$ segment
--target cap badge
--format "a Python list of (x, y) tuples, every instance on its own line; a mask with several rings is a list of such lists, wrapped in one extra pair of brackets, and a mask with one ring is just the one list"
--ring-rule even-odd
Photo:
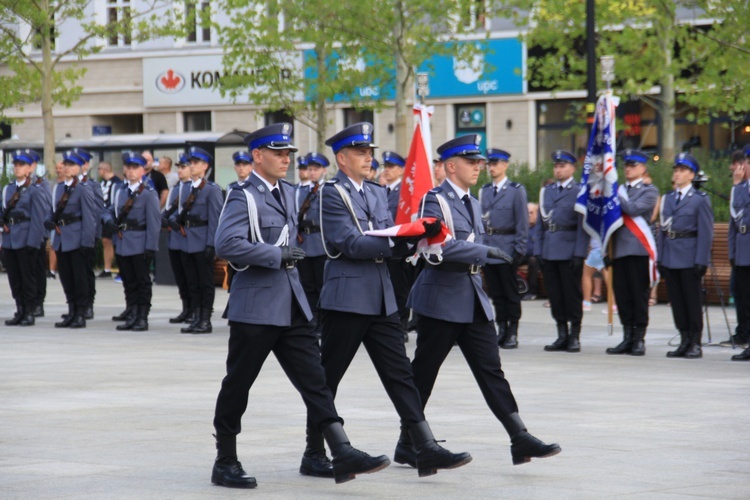
[(288, 135), (290, 131), (290, 125), (286, 123), (282, 125), (282, 132), (284, 135)]
[(370, 125), (368, 124), (363, 124), (362, 127), (362, 133), (365, 134), (369, 134), (370, 130)]

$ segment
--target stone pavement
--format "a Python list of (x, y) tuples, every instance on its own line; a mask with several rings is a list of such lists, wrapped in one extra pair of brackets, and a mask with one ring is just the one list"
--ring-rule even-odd
[[(54, 329), (53, 324), (65, 309), (60, 282), (50, 280), (46, 316), (30, 328), (0, 327), (0, 499), (57, 498), (315, 498), (596, 498), (620, 496), (647, 498), (750, 498), (750, 363), (730, 362), (731, 349), (708, 345), (701, 360), (665, 359), (675, 333), (667, 305), (653, 306), (645, 358), (606, 356), (603, 349), (619, 342), (619, 329), (609, 338), (602, 304), (585, 314), (581, 354), (547, 353), (541, 348), (554, 338), (553, 323), (541, 301), (525, 302), (518, 350), (501, 352), (502, 362), (530, 431), (545, 441), (561, 443), (563, 454), (521, 466), (512, 466), (507, 435), (488, 409), (458, 349), (446, 360), (426, 412), (434, 432), (453, 451), (470, 451), (475, 459), (468, 466), (420, 479), (415, 470), (395, 464), (381, 472), (337, 486), (332, 480), (303, 477), (297, 473), (304, 442), (305, 410), (301, 400), (271, 356), (254, 387), (237, 448), (246, 470), (259, 480), (257, 490), (231, 490), (210, 485), (210, 472), (214, 453), (212, 421), (214, 403), (224, 371), (228, 327), (219, 317), (228, 296), (218, 289), (213, 335), (179, 335), (179, 327), (166, 321), (179, 310), (176, 288), (156, 285), (149, 333), (116, 332), (109, 318), (122, 310), (121, 284), (99, 279), (95, 318), (85, 330)], [(371, 453), (392, 455), (398, 433), (398, 419), (365, 352), (359, 352), (343, 381), (336, 401), (354, 445)], [(0, 275), (0, 318), (9, 318), (13, 309), (5, 274)], [(710, 308), (714, 343), (728, 338), (720, 308)], [(413, 335), (406, 352), (413, 357), (416, 339)]]

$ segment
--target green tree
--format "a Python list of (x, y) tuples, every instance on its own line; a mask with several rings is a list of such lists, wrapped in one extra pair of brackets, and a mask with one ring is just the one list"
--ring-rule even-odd
[[(154, 37), (183, 34), (169, 0), (142, 0), (139, 12), (126, 7), (117, 11), (117, 19), (112, 18), (105, 23), (101, 23), (91, 16), (94, 0), (0, 0), (0, 61), (6, 68), (0, 79), (0, 120), (10, 121), (2, 112), (11, 107), (22, 107), (34, 103), (40, 102), (44, 126), (44, 157), (47, 162), (54, 158), (55, 144), (53, 105), (70, 106), (80, 95), (82, 88), (76, 83), (86, 72), (77, 62), (68, 63), (68, 59), (75, 58), (79, 61), (92, 54), (100, 52), (104, 47), (99, 41), (123, 37), (131, 41), (142, 42)], [(75, 23), (76, 34), (70, 46), (56, 46), (59, 29), (64, 23)]]
[[(219, 8), (230, 15), (231, 24), (217, 27), (220, 42), (225, 48), (223, 63), (226, 75), (221, 82), (221, 92), (235, 98), (242, 96), (271, 110), (284, 110), (316, 130), (320, 149), (327, 134), (327, 110), (335, 100), (351, 103), (355, 108), (381, 109), (389, 95), (395, 95), (397, 150), (406, 151), (411, 131), (411, 107), (414, 101), (414, 71), (430, 58), (440, 54), (458, 54), (470, 60), (472, 54), (481, 49), (471, 44), (445, 44), (477, 29), (470, 23), (462, 22), (468, 15), (482, 15), (471, 10), (478, 2), (471, 0), (359, 0), (355, 2), (332, 2), (328, 0), (270, 0), (260, 5), (252, 0), (221, 0)], [(302, 49), (313, 55), (303, 60), (304, 71), (294, 71), (294, 61)], [(362, 96), (361, 89), (376, 89)]]
[[(745, 0), (726, 0), (719, 2), (708, 0), (596, 0), (596, 56), (614, 55), (617, 80), (613, 84), (616, 95), (637, 97), (656, 108), (661, 116), (661, 144), (664, 157), (671, 158), (675, 153), (674, 134), (675, 117), (685, 115), (697, 121), (705, 121), (719, 113), (740, 114), (750, 108), (750, 95), (747, 91), (750, 56), (744, 37), (750, 7)], [(585, 3), (577, 0), (505, 0), (505, 5), (518, 8), (520, 13), (531, 12), (531, 17), (520, 15), (516, 18), (519, 26), (528, 27), (525, 39), (529, 47), (540, 49), (539, 55), (528, 56), (528, 77), (532, 86), (560, 90), (583, 89), (586, 82), (585, 35), (586, 10)], [(695, 26), (691, 21), (699, 19), (718, 19), (713, 26)], [(692, 13), (693, 19), (678, 19), (678, 9)], [(650, 92), (656, 85), (661, 89), (656, 96)]]

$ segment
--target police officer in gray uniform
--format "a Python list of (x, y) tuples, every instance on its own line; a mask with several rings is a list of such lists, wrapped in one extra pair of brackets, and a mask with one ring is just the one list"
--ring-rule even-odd
[(146, 160), (142, 155), (130, 152), (122, 155), (124, 169), (125, 181), (115, 193), (111, 206), (102, 216), (103, 223), (112, 234), (113, 242), (118, 259), (127, 304), (133, 312), (123, 325), (117, 325), (116, 330), (148, 331), (148, 316), (151, 307), (152, 287), (150, 268), (157, 250), (161, 224), (159, 197), (154, 188), (143, 179), (145, 171)]
[(289, 153), (296, 150), (290, 140), (292, 124), (280, 123), (255, 131), (246, 138), (253, 155), (254, 170), (243, 189), (234, 189), (229, 192), (216, 235), (217, 255), (226, 259), (237, 269), (229, 298), (228, 315), (230, 332), (226, 371), (217, 400), (214, 421), (217, 455), (212, 474), (212, 483), (229, 487), (254, 488), (257, 484), (255, 479), (246, 474), (237, 458), (236, 439), (241, 427), (241, 417), (247, 408), (248, 394), (268, 355), (272, 352), (303, 399), (308, 410), (308, 418), (317, 433), (321, 431), (333, 453), (332, 475), (337, 483), (353, 480), (356, 474), (374, 472), (387, 466), (390, 462), (386, 456), (372, 457), (351, 447), (333, 403), (333, 395), (326, 386), (316, 338), (309, 328), (311, 312), (299, 281), (296, 265), (304, 256), (304, 251), (289, 244), (296, 238), (296, 219), (292, 186), (284, 181), (290, 160)]
[[(480, 268), (487, 264), (494, 264), (507, 255), (501, 250), (488, 245), (481, 218), (480, 203), (469, 194), (470, 187), (475, 185), (485, 160), (479, 148), (480, 136), (471, 134), (450, 140), (437, 149), (444, 161), (447, 179), (439, 186), (428, 192), (423, 199), (420, 216), (440, 218), (445, 221), (454, 238), (444, 245), (440, 261), (429, 259), (416, 281), (409, 297), (409, 304), (419, 316), (417, 346), (412, 364), (415, 379), (423, 406), (427, 404), (441, 366), (455, 343), (459, 346), (491, 411), (499, 419), (511, 438), (511, 451), (514, 464), (522, 464), (536, 458), (551, 456), (561, 452), (557, 444), (546, 445), (528, 433), (518, 414), (518, 407), (508, 382), (504, 377), (498, 351), (491, 304), (482, 287)], [(393, 459), (397, 462), (414, 466), (412, 441), (403, 430)]]
[(662, 197), (660, 212), (660, 230), (657, 241), (658, 261), (661, 274), (666, 279), (668, 295), (675, 324), (680, 333), (681, 341), (677, 349), (667, 353), (667, 357), (683, 357), (691, 359), (702, 357), (701, 339), (703, 326), (701, 302), (702, 280), (710, 263), (710, 255), (713, 236), (713, 213), (709, 198), (706, 193), (695, 189), (691, 183), (700, 169), (696, 159), (688, 153), (680, 153), (675, 159), (672, 178), (675, 189)]
[[(737, 167), (744, 171), (744, 179), (733, 187), (730, 199), (730, 216), (728, 240), (729, 258), (735, 273), (735, 303), (737, 318), (737, 337), (746, 338), (750, 335), (750, 229), (750, 162), (746, 161), (743, 166)], [(750, 361), (750, 346), (739, 354), (731, 357), (732, 361)], [(746, 146), (744, 150), (747, 158), (750, 158), (750, 146)]]
[(169, 219), (173, 231), (177, 231), (186, 239), (183, 255), (185, 261), (183, 265), (192, 272), (187, 273), (188, 286), (191, 292), (191, 303), (196, 319), (190, 326), (181, 329), (182, 333), (203, 334), (212, 333), (211, 317), (215, 295), (215, 287), (213, 281), (215, 253), (214, 238), (223, 202), (222, 188), (205, 178), (207, 171), (214, 158), (206, 151), (201, 148), (193, 146), (186, 151), (190, 161), (192, 184), (184, 185), (181, 189), (182, 203), (180, 212), (172, 214)]
[[(651, 282), (648, 247), (644, 245), (628, 226), (624, 224), (612, 235), (612, 243), (613, 255), (605, 256), (605, 264), (612, 264), (614, 292), (618, 308), (618, 313), (623, 329), (623, 341), (615, 347), (606, 349), (606, 354), (630, 354), (636, 356), (645, 355), (645, 335), (649, 320), (648, 302), (651, 288)], [(639, 150), (626, 149), (623, 154), (625, 183), (620, 187), (619, 201), (622, 213), (631, 217), (635, 221), (640, 216), (644, 230), (641, 236), (645, 238), (650, 232), (649, 223), (659, 197), (657, 188), (642, 181), (649, 155)]]
[(2, 191), (2, 201), (0, 205), (0, 228), (3, 232), (2, 239), (3, 260), (7, 271), (11, 293), (16, 305), (16, 312), (13, 318), (5, 321), (6, 326), (30, 326), (35, 324), (34, 311), (37, 305), (38, 287), (38, 252), (45, 239), (44, 219), (50, 211), (50, 197), (45, 187), (32, 181), (33, 169), (37, 162), (38, 155), (31, 150), (16, 150), (12, 154), (15, 181), (5, 186)]
[(90, 304), (87, 273), (80, 271), (86, 269), (87, 263), (86, 258), (93, 252), (96, 236), (97, 220), (101, 215), (101, 210), (93, 190), (84, 183), (79, 180), (81, 169), (86, 160), (71, 151), (67, 151), (62, 155), (65, 172), (65, 181), (58, 183), (54, 193), (52, 210), (44, 223), (46, 229), (53, 231), (51, 244), (56, 253), (58, 261), (58, 270), (68, 306), (68, 313), (63, 316), (63, 321), (54, 324), (58, 328), (86, 328), (85, 314)]
[(237, 175), (237, 181), (234, 181), (228, 185), (227, 190), (228, 191), (235, 188), (241, 188), (248, 182), (250, 173), (252, 172), (252, 156), (250, 151), (242, 150), (241, 151), (237, 151), (232, 155), (235, 171)]
[(492, 182), (484, 185), (478, 193), (485, 232), (485, 244), (500, 249), (513, 258), (511, 263), (489, 264), (484, 267), (484, 276), (495, 311), (495, 320), (498, 327), (498, 345), (505, 349), (517, 348), (518, 327), (521, 316), (521, 300), (516, 280), (516, 272), (525, 255), (528, 236), (528, 216), (527, 197), (525, 189), (521, 184), (509, 180), (506, 175), (510, 154), (502, 149), (488, 148), (487, 152), (488, 168)]
[[(300, 280), (313, 313), (312, 327), (317, 336), (320, 336), (322, 328), (318, 303), (323, 284), (324, 272), (326, 257), (320, 232), (320, 209), (319, 192), (325, 181), (325, 172), (330, 163), (326, 156), (318, 152), (309, 152), (305, 158), (308, 174), (311, 184), (310, 188), (305, 191), (304, 198), (295, 198), (297, 206), (298, 234), (296, 240), (297, 245), (305, 251), (306, 258), (298, 263)], [(295, 196), (302, 193), (295, 191)]]
[[(32, 314), (35, 317), (44, 317), (44, 303), (46, 299), (47, 286), (48, 260), (47, 246), (49, 239), (49, 231), (45, 231), (43, 240), (39, 247), (36, 260), (35, 269), (37, 273), (37, 281), (35, 305)], [(41, 160), (39, 153), (31, 149), (24, 149), (25, 152), (33, 156), (32, 172), (36, 174), (33, 180), (35, 184), (43, 189), (49, 207), (51, 207), (51, 187), (45, 175), (47, 172), (37, 173), (38, 164)], [(47, 213), (43, 216), (46, 217)]]
[[(393, 225), (387, 207), (386, 191), (380, 186), (365, 179), (371, 168), (373, 149), (373, 125), (364, 121), (348, 127), (327, 140), (325, 144), (332, 148), (339, 170), (336, 176), (323, 187), (321, 225), (326, 252), (330, 258), (325, 267), (325, 280), (320, 299), (323, 324), (321, 352), (327, 385), (335, 396), (339, 384), (360, 346), (364, 345), (387, 392), (401, 419), (402, 427), (410, 436), (416, 447), (416, 465), (420, 477), (435, 474), (438, 469), (459, 467), (469, 462), (472, 457), (467, 453), (454, 454), (438, 446), (424, 416), (423, 408), (403, 342), (403, 335), (392, 285), (385, 261), (390, 256), (407, 254), (409, 244), (418, 241), (403, 239), (394, 243), (388, 238), (362, 234), (367, 229), (383, 229)], [(325, 453), (314, 436), (313, 422), (308, 421), (308, 443), (305, 458), (318, 453), (320, 463), (325, 463)], [(435, 235), (440, 229), (439, 223), (427, 227), (426, 235)], [(313, 474), (324, 475), (316, 470)]]
[(582, 215), (574, 211), (580, 185), (572, 178), (576, 167), (576, 159), (574, 155), (564, 150), (557, 150), (551, 154), (554, 166), (553, 174), (556, 182), (543, 188), (540, 193), (539, 213), (537, 222), (538, 230), (538, 237), (535, 243), (534, 255), (542, 265), (545, 287), (549, 295), (552, 316), (556, 322), (558, 337), (553, 343), (544, 347), (544, 351), (556, 351), (579, 352), (582, 315), (582, 277), (583, 263), (588, 251), (589, 238), (583, 229)]

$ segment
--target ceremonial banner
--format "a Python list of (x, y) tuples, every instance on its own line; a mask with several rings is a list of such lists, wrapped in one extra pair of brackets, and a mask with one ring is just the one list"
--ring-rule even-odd
[(430, 117), (434, 108), (416, 104), (414, 108), (415, 122), (414, 133), (406, 163), (395, 221), (396, 224), (404, 224), (414, 221), (418, 216), (420, 200), (433, 186), (432, 175)]
[[(369, 230), (364, 232), (365, 235), (384, 237), (419, 236), (425, 233), (424, 223), (433, 224), (437, 219), (433, 217), (418, 218), (413, 222), (393, 226), (389, 228), (377, 230)], [(426, 257), (432, 255), (438, 256), (442, 255), (442, 246), (453, 238), (444, 222), (441, 226), (441, 231), (433, 237), (420, 239), (414, 250), (416, 254), (406, 260), (410, 262), (417, 259), (420, 254)]]

